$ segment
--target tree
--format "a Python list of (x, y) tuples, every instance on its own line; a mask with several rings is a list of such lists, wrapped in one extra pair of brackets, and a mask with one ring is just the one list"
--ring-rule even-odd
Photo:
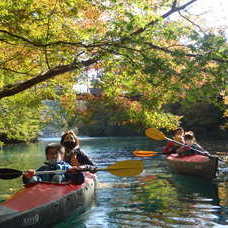
[[(44, 109), (44, 105), (41, 104), (39, 100), (38, 100), (32, 95), (26, 92), (22, 94), (19, 94), (12, 99), (5, 99), (4, 102), (0, 101), (0, 145), (1, 141), (5, 143), (12, 143), (26, 141), (30, 141), (36, 139), (42, 126), (45, 121), (41, 119), (40, 114)], [(27, 99), (28, 96), (31, 99)]]
[(217, 35), (210, 33), (204, 34), (187, 21), (170, 19), (172, 15), (191, 6), (196, 0), (183, 1), (169, 0), (130, 0), (126, 1), (116, 0), (103, 1), (97, 0), (43, 0), (38, 2), (34, 0), (22, 0), (16, 2), (12, 0), (2, 0), (0, 11), (0, 41), (1, 55), (0, 70), (1, 74), (0, 89), (0, 95), (1, 103), (12, 101), (20, 94), (34, 94), (29, 99), (36, 97), (37, 103), (46, 98), (57, 99), (70, 89), (75, 81), (75, 77), (79, 76), (82, 72), (92, 68), (99, 68), (103, 72), (100, 85), (108, 101), (117, 102), (119, 96), (126, 93), (132, 95), (138, 94), (142, 97), (139, 102), (142, 107), (140, 112), (142, 116), (151, 115), (151, 120), (154, 113), (160, 114), (154, 119), (153, 124), (159, 123), (159, 118), (166, 115), (162, 109), (163, 104), (183, 99), (191, 101), (202, 99), (210, 99), (215, 97), (224, 90), (227, 64), (227, 42), (222, 34)]

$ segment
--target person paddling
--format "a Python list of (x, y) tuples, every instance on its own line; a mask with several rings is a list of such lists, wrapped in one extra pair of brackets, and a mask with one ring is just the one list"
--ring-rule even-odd
[[(79, 172), (84, 168), (82, 167), (73, 167), (67, 162), (63, 161), (63, 159), (65, 155), (65, 150), (63, 146), (59, 144), (55, 143), (51, 143), (46, 146), (45, 151), (47, 161), (44, 163), (45, 164), (36, 170), (32, 169), (27, 170), (23, 175), (23, 183), (26, 184), (38, 182), (47, 182), (62, 183), (71, 182), (75, 184), (80, 184), (84, 182), (84, 179)], [(64, 171), (68, 171), (58, 174), (36, 174), (37, 171), (53, 171), (55, 170)]]
[[(195, 138), (193, 132), (189, 132), (191, 133), (185, 134), (184, 138), (185, 142), (185, 145), (180, 147), (176, 151), (179, 155), (180, 156), (184, 156), (197, 154), (201, 154), (207, 156), (209, 155), (209, 152), (206, 151), (197, 143)], [(198, 150), (199, 152), (195, 151)]]
[[(181, 147), (179, 146), (181, 145), (176, 144), (175, 142), (171, 142), (169, 141), (166, 146), (163, 150), (163, 152), (167, 155), (174, 153), (176, 153), (176, 150)], [(184, 129), (181, 127), (177, 128), (174, 132), (173, 140), (174, 138), (174, 140), (183, 144), (185, 143), (184, 136), (185, 132), (184, 134)]]

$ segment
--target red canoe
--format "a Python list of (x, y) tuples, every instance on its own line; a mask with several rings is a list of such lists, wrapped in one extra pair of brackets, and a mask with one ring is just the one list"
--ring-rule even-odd
[(87, 172), (85, 174), (85, 181), (82, 185), (66, 184), (41, 183), (37, 183), (30, 186), (24, 188), (15, 194), (8, 200), (0, 204), (0, 227), (3, 228), (36, 227), (47, 227), (47, 225), (55, 224), (59, 222), (73, 214), (81, 214), (86, 211), (93, 199), (95, 194), (96, 180), (95, 175)]
[(189, 155), (181, 157), (176, 154), (172, 154), (166, 157), (166, 159), (170, 168), (177, 173), (182, 174), (196, 176), (202, 177), (207, 179), (211, 179), (216, 177), (216, 174), (218, 166), (218, 161), (217, 157), (209, 157), (211, 158), (201, 155), (198, 154), (194, 155)]

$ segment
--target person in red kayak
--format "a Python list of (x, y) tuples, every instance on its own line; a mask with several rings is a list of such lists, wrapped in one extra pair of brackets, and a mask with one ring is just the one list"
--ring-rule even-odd
[(65, 154), (64, 161), (68, 162), (69, 163), (73, 166), (83, 166), (87, 168), (87, 169), (91, 169), (92, 173), (96, 168), (95, 165), (89, 157), (80, 149), (79, 140), (75, 134), (72, 130), (71, 130), (64, 133), (61, 138), (60, 144), (63, 146), (64, 146), (66, 152)]
[[(166, 146), (163, 150), (163, 153), (167, 155), (174, 153), (176, 153), (176, 151), (179, 147), (180, 149), (180, 145), (177, 144), (173, 142), (168, 142)], [(174, 132), (173, 140), (174, 138), (174, 140), (183, 144), (185, 143), (184, 136), (185, 132), (184, 134), (184, 129), (181, 127), (177, 128)]]
[[(79, 172), (84, 168), (82, 167), (73, 167), (67, 162), (63, 161), (65, 154), (65, 148), (61, 145), (56, 143), (52, 143), (47, 145), (45, 152), (47, 160), (44, 164), (44, 165), (39, 168), (36, 170), (31, 169), (26, 171), (23, 175), (23, 183), (26, 184), (37, 182), (53, 182), (58, 183), (67, 182), (71, 182), (76, 184), (80, 184), (84, 182), (84, 177), (81, 176)], [(36, 171), (50, 171), (53, 170), (57, 170), (68, 171), (62, 174), (37, 174), (36, 176)]]
[(68, 172), (76, 172), (77, 174), (77, 179), (84, 181), (84, 173), (82, 172), (78, 172), (78, 168), (81, 169), (79, 168), (85, 169), (92, 173), (95, 173), (96, 171), (96, 167), (95, 165), (89, 157), (80, 149), (79, 140), (76, 135), (72, 130), (68, 130), (70, 131), (67, 131), (62, 135), (60, 143), (63, 147), (64, 146), (66, 152), (63, 160), (67, 162), (74, 167)]
[[(185, 143), (185, 145), (180, 147), (176, 151), (179, 155), (180, 156), (184, 156), (197, 154), (201, 154), (207, 156), (209, 155), (209, 152), (206, 151), (197, 143), (195, 138), (193, 132), (189, 132), (191, 133), (186, 133), (184, 137)], [(198, 152), (196, 151), (197, 149), (198, 151)]]

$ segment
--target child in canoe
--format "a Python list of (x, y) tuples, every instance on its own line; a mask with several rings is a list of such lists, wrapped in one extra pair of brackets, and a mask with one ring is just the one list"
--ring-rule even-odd
[[(168, 142), (166, 146), (163, 150), (163, 152), (167, 155), (174, 153), (176, 153), (176, 151), (179, 147), (180, 149), (180, 145), (173, 142)], [(174, 131), (174, 135), (173, 138), (174, 140), (183, 144), (185, 144), (184, 136), (185, 132), (184, 134), (184, 129), (180, 127), (178, 128)]]
[(184, 135), (185, 145), (186, 146), (182, 146), (175, 151), (180, 155), (178, 156), (184, 156), (197, 154), (201, 154), (207, 156), (210, 154), (206, 151), (196, 142), (193, 132), (189, 132)]
[[(24, 184), (32, 183), (37, 182), (53, 182), (57, 183), (70, 182), (77, 184), (82, 184), (84, 181), (84, 176), (79, 172), (84, 168), (82, 167), (73, 167), (68, 163), (64, 161), (63, 160), (65, 154), (65, 150), (63, 146), (59, 144), (53, 143), (47, 145), (45, 152), (47, 160), (44, 164), (44, 165), (39, 168), (36, 170), (31, 169), (25, 172), (23, 176), (23, 180)], [(36, 171), (53, 171), (55, 170), (59, 170), (66, 171), (68, 172), (64, 172), (61, 174), (37, 174), (36, 176)]]
[(95, 167), (94, 163), (91, 160), (84, 152), (80, 149), (79, 140), (75, 134), (72, 130), (71, 130), (64, 133), (61, 138), (60, 144), (63, 146), (64, 146), (66, 152), (65, 154), (64, 161), (68, 162), (69, 163), (73, 166), (82, 166), (86, 167), (91, 170), (93, 170)]

